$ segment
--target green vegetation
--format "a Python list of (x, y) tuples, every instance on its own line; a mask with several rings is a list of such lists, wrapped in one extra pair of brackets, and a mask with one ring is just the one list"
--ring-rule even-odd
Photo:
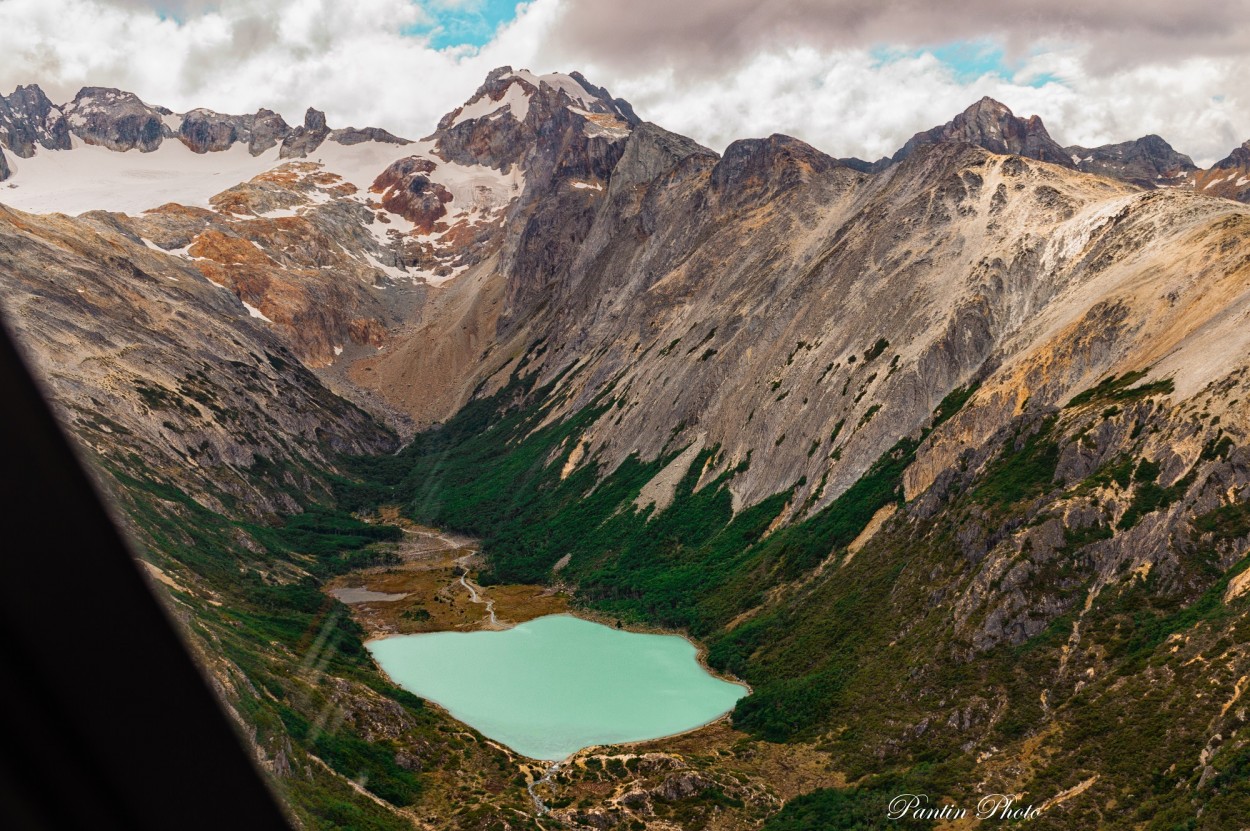
[(973, 499), (986, 505), (1004, 508), (1039, 495), (1052, 485), (1059, 457), (1059, 448), (1052, 436), (1056, 418), (1052, 416), (1041, 421), (1034, 431), (1023, 437), (1018, 432), (1013, 440), (1008, 442), (1002, 454), (990, 464), (980, 482), (973, 492)]
[[(765, 824), (764, 831), (890, 831), (906, 829), (932, 828), (936, 821), (907, 818), (893, 822), (887, 818), (890, 801), (901, 793), (913, 793), (904, 784), (897, 787), (860, 787), (841, 789), (820, 789), (793, 799)], [(938, 807), (941, 803), (930, 803), (925, 807)]]
[(1170, 378), (1152, 382), (1135, 387), (1132, 385), (1145, 378), (1149, 370), (1129, 372), (1119, 377), (1111, 376), (1095, 386), (1073, 397), (1065, 407), (1072, 408), (1088, 405), (1130, 401), (1162, 394), (1171, 394), (1174, 390), (1174, 383)]
[(1193, 522), (1193, 526), (1198, 532), (1214, 534), (1216, 541), (1240, 539), (1250, 536), (1250, 502), (1239, 502), (1223, 506), (1196, 518)]
[(890, 346), (890, 342), (882, 336), (864, 353), (864, 359), (865, 363), (872, 361), (881, 355)]
[[(881, 508), (901, 500), (901, 476), (919, 446), (916, 439), (902, 439), (831, 505), (804, 521), (764, 534), (794, 494), (786, 490), (734, 515), (727, 485), (746, 465), (726, 471), (696, 491), (700, 472), (720, 451), (714, 447), (701, 451), (676, 486), (672, 503), (662, 512), (632, 506), (643, 485), (680, 452), (679, 448), (648, 464), (631, 457), (606, 476), (591, 458), (563, 479), (559, 477), (584, 428), (607, 408), (607, 393), (567, 420), (540, 428), (550, 405), (524, 405), (522, 401), (548, 402), (551, 389), (533, 389), (532, 382), (516, 376), (500, 393), (471, 405), (439, 431), (423, 435), (398, 456), (353, 461), (353, 472), (361, 481), (340, 483), (341, 502), (354, 507), (393, 500), (416, 520), (478, 534), (492, 557), (483, 581), (543, 581), (559, 558), (572, 555), (563, 576), (577, 582), (580, 600), (616, 617), (685, 629), (710, 642), (710, 663), (760, 685), (735, 713), (735, 724), (771, 739), (786, 739), (813, 728), (828, 712), (854, 659), (852, 648), (817, 671), (758, 667), (749, 656), (786, 622), (777, 615), (763, 615), (725, 634), (726, 622), (762, 601), (764, 592), (779, 582), (796, 579), (851, 542)], [(888, 593), (892, 571), (873, 582), (873, 591), (844, 601), (846, 614), (832, 616), (846, 624)], [(935, 411), (934, 425), (953, 415), (972, 393), (962, 388), (949, 395)]]
[[(144, 555), (190, 591), (173, 590), (180, 606), (196, 610), (188, 625), (195, 640), (212, 642), (214, 672), (227, 672), (230, 701), (253, 729), (253, 738), (271, 759), (281, 756), (294, 770), (274, 782), (304, 827), (314, 829), (354, 828), (394, 831), (411, 828), (409, 822), (357, 793), (347, 782), (357, 782), (376, 796), (398, 806), (419, 803), (429, 791), (431, 772), (448, 763), (456, 749), (446, 730), (463, 731), (411, 694), (393, 686), (378, 673), (362, 641), (364, 633), (342, 604), (322, 592), (322, 579), (358, 566), (388, 562), (387, 543), (401, 535), (398, 528), (364, 523), (341, 509), (312, 505), (271, 525), (230, 519), (201, 505), (177, 487), (104, 464), (120, 487), (121, 506), (140, 530)], [(400, 726), (396, 743), (372, 741), (344, 717), (345, 694), (358, 701), (381, 700), (392, 724)], [(482, 760), (467, 767), (496, 771), (493, 751), (473, 745)], [(401, 764), (402, 751), (420, 747), (421, 765)], [(516, 804), (525, 804), (523, 791), (516, 786)], [(144, 472), (140, 462), (132, 461), (132, 472)]]
[(1133, 478), (1136, 485), (1132, 500), (1117, 526), (1118, 530), (1129, 530), (1144, 516), (1167, 507), (1183, 496), (1193, 481), (1195, 475), (1192, 471), (1171, 486), (1166, 488), (1159, 486), (1156, 481), (1160, 471), (1159, 465), (1143, 458), (1135, 471)]

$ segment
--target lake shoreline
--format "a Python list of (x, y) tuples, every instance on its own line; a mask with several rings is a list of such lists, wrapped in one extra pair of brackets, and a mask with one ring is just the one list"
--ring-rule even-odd
[[(465, 585), (461, 578), (470, 577), (469, 556), (482, 556), (475, 540), (457, 535), (454, 540), (437, 529), (414, 525), (396, 516), (384, 518), (389, 521), (399, 520), (407, 540), (437, 541), (442, 544), (434, 549), (423, 546), (419, 563), (406, 556), (399, 566), (369, 568), (337, 578), (325, 590), (331, 596), (350, 587), (373, 592), (376, 586), (389, 593), (396, 589), (377, 585), (394, 579), (397, 571), (419, 570), (431, 576), (445, 571), (448, 584), (469, 591), (472, 603), (479, 609), (490, 599), (498, 611), (498, 619), (493, 626), (489, 617), (471, 622), (435, 621), (431, 628), (414, 631), (397, 630), (375, 615), (379, 609), (388, 605), (385, 601), (348, 603), (356, 619), (365, 626), (367, 634), (364, 643), (379, 670), (393, 685), (407, 689), (380, 664), (371, 647), (381, 641), (403, 636), (457, 632), (502, 631), (545, 617), (563, 616), (629, 633), (679, 637), (692, 647), (697, 665), (710, 677), (744, 690), (743, 698), (754, 693), (751, 685), (735, 676), (715, 670), (708, 663), (709, 648), (686, 632), (637, 622), (626, 622), (594, 609), (573, 606), (564, 600), (555, 608), (542, 609), (525, 602), (516, 607), (517, 594), (533, 594), (537, 597), (562, 596), (571, 592), (568, 586), (535, 584), (507, 584), (483, 586), (472, 580), (477, 592)], [(560, 759), (540, 759), (507, 747), (508, 752), (519, 759), (541, 764), (567, 761), (588, 750), (607, 747), (627, 749), (692, 735), (718, 724), (731, 725), (732, 707), (704, 722), (676, 732), (606, 745), (588, 745)], [(431, 705), (472, 730), (486, 742), (499, 743), (453, 713), (450, 708), (428, 695), (420, 695)], [(411, 598), (427, 604), (436, 599), (434, 594), (419, 593)], [(511, 619), (519, 612), (520, 620)]]

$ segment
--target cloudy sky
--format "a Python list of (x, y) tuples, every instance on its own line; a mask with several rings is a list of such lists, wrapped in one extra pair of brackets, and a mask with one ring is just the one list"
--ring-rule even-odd
[(697, 139), (718, 151), (734, 139), (780, 132), (800, 137), (828, 153), (873, 159), (891, 153), (913, 133), (944, 121), (985, 94), (1000, 99), (1018, 114), (1040, 114), (1059, 143), (1094, 145), (1158, 133), (1205, 165), (1250, 138), (1250, 3), (1237, 0), (845, 0), (386, 0), (0, 0), (0, 90), (37, 82), (56, 100), (68, 100), (81, 85), (117, 86), (179, 111), (200, 105), (232, 113), (271, 107), (295, 122), (311, 104), (327, 111), (331, 125), (381, 126), (412, 138), (427, 134), (441, 115), (469, 97), (489, 69), (505, 64), (538, 72), (582, 70), (590, 80), (631, 101), (642, 117)]

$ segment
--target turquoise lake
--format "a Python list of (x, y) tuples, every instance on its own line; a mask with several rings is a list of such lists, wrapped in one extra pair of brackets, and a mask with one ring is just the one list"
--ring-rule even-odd
[(501, 631), (446, 632), (396, 636), (368, 642), (367, 646), (383, 670), (400, 686), (447, 709), (453, 716), (517, 752), (536, 759), (559, 760), (585, 747), (659, 738), (701, 726), (728, 712), (747, 691), (745, 687), (713, 677), (698, 663), (695, 646), (679, 636), (626, 632), (567, 615), (550, 615)]

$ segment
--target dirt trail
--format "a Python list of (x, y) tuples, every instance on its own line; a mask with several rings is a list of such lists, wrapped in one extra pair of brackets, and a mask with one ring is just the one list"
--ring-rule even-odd
[(497, 629), (507, 628), (500, 624), (495, 612), (495, 600), (485, 598), (485, 590), (468, 579), (468, 562), (477, 552), (472, 552), (457, 559), (456, 563), (463, 571), (459, 579), (460, 584), (469, 591), (471, 602), (485, 605), (490, 628)]

